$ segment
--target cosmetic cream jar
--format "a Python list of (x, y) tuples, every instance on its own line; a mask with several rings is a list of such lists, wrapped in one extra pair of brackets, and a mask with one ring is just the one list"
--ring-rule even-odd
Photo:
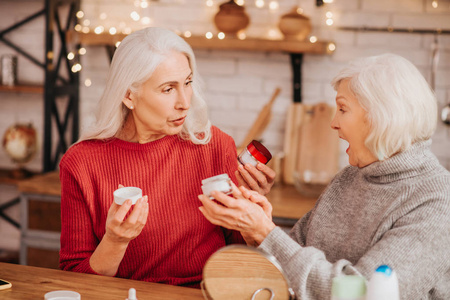
[(114, 202), (119, 205), (122, 205), (127, 199), (131, 200), (133, 205), (136, 203), (139, 198), (142, 198), (142, 191), (140, 188), (136, 187), (124, 187), (118, 189), (114, 191), (113, 196), (114, 194)]
[(208, 178), (202, 180), (202, 187), (203, 194), (207, 195), (208, 197), (212, 198), (210, 195), (212, 191), (218, 191), (222, 192), (226, 194), (231, 194), (232, 190), (231, 180), (228, 175), (229, 174), (224, 173), (219, 175)]
[(272, 157), (272, 156), (268, 149), (259, 142), (255, 140), (253, 140), (253, 141), (249, 143), (245, 149), (240, 153), (238, 157), (238, 161), (243, 165), (249, 163), (255, 167), (256, 167), (257, 163), (259, 162), (265, 164), (269, 162)]

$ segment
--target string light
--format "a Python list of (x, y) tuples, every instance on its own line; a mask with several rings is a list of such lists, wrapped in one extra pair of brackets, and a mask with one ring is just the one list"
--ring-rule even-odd
[(245, 1), (243, 0), (235, 0), (235, 3), (239, 5), (240, 6), (244, 6), (245, 5)]
[(140, 15), (135, 11), (133, 11), (130, 15), (131, 18), (135, 21), (139, 21), (140, 17)]
[(115, 27), (111, 27), (109, 30), (109, 32), (111, 35), (115, 35), (117, 32), (116, 28)]
[(438, 1), (437, 0), (433, 0), (432, 3), (431, 2), (433, 8), (437, 8), (438, 6)]
[(69, 52), (67, 55), (67, 59), (69, 60), (73, 60), (75, 58), (75, 54), (73, 52)]
[(316, 43), (318, 40), (316, 36), (311, 36), (309, 40), (310, 40), (311, 43)]
[(225, 38), (225, 33), (221, 32), (218, 33), (218, 38), (222, 40), (223, 39)]
[(140, 7), (143, 8), (147, 8), (149, 4), (148, 3), (147, 1), (143, 1), (140, 3)]
[(107, 14), (103, 12), (104, 13), (101, 13), (99, 17), (100, 17), (101, 20), (106, 20), (107, 16)]
[(185, 31), (184, 33), (184, 37), (188, 38), (192, 36), (192, 33), (189, 31)]
[(213, 7), (214, 3), (213, 0), (206, 0), (206, 6), (209, 7)]
[(94, 31), (96, 34), (100, 34), (104, 32), (104, 27), (100, 25), (98, 26), (94, 29)]
[(336, 49), (336, 45), (333, 43), (329, 43), (327, 47), (327, 49), (331, 52), (335, 51)]
[(333, 0), (323, 0), (323, 3), (326, 4), (333, 3)]
[(246, 39), (246, 35), (244, 31), (239, 31), (237, 35), (238, 39), (240, 40), (244, 40)]
[(77, 18), (80, 19), (84, 17), (84, 12), (80, 10), (80, 11), (77, 12), (76, 15)]
[(86, 53), (86, 48), (82, 47), (78, 50), (79, 55), (85, 55)]
[(259, 8), (260, 8), (264, 7), (265, 3), (264, 0), (255, 0), (255, 6)]
[(116, 48), (119, 47), (119, 46), (121, 42), (119, 41), (115, 43), (115, 46)]
[(86, 78), (84, 82), (84, 83), (86, 87), (90, 87), (92, 85), (92, 81), (88, 78)]
[(88, 27), (83, 27), (81, 31), (86, 34), (90, 32), (90, 28)]
[(212, 39), (213, 35), (211, 32), (207, 32), (205, 35), (206, 38), (208, 39)]
[(80, 24), (76, 24), (74, 28), (76, 32), (77, 31), (78, 32), (82, 30), (82, 26)]
[(85, 19), (84, 21), (83, 19), (83, 25), (85, 26), (89, 26), (90, 24), (90, 20), (89, 19)]
[(151, 19), (148, 17), (144, 17), (141, 19), (141, 23), (144, 25), (149, 25), (151, 23)]
[(72, 72), (75, 73), (81, 71), (82, 67), (81, 64), (77, 63), (78, 64), (73, 65), (71, 69)]
[(278, 9), (279, 8), (279, 4), (278, 1), (270, 1), (269, 4), (269, 9), (272, 11), (274, 11)]

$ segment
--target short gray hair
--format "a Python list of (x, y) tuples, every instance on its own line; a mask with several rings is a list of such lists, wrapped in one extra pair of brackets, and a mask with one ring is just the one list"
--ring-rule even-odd
[(349, 78), (349, 87), (356, 96), (360, 104), (367, 112), (367, 116), (371, 129), (365, 143), (369, 150), (380, 160), (384, 160), (399, 152), (407, 150), (413, 143), (429, 139), (435, 131), (437, 122), (437, 102), (434, 93), (418, 69), (408, 60), (400, 56), (392, 54), (385, 54), (377, 56), (357, 59), (349, 63), (332, 81), (332, 85), (336, 91), (342, 81)]
[(124, 38), (116, 50), (111, 63), (105, 89), (99, 102), (96, 121), (90, 130), (83, 134), (79, 141), (90, 139), (106, 139), (115, 136), (122, 127), (129, 111), (122, 102), (128, 90), (135, 93), (151, 75), (160, 63), (173, 51), (183, 53), (188, 59), (193, 76), (192, 88), (193, 92), (190, 108), (185, 122), (179, 135), (184, 139), (189, 140), (196, 144), (205, 144), (209, 142), (211, 135), (210, 129), (211, 125), (207, 115), (207, 108), (202, 93), (202, 81), (197, 71), (195, 57), (192, 49), (186, 41), (170, 30), (154, 27), (149, 27), (133, 33)]

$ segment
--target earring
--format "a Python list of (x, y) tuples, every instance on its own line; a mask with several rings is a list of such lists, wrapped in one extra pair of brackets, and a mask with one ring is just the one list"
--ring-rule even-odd
[(131, 110), (134, 109), (134, 106), (131, 105), (130, 108)]

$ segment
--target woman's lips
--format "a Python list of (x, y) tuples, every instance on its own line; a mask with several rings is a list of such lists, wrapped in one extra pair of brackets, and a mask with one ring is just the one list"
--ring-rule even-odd
[(186, 116), (183, 117), (178, 119), (176, 119), (172, 121), (170, 121), (176, 125), (176, 126), (180, 126), (183, 125), (185, 120)]

